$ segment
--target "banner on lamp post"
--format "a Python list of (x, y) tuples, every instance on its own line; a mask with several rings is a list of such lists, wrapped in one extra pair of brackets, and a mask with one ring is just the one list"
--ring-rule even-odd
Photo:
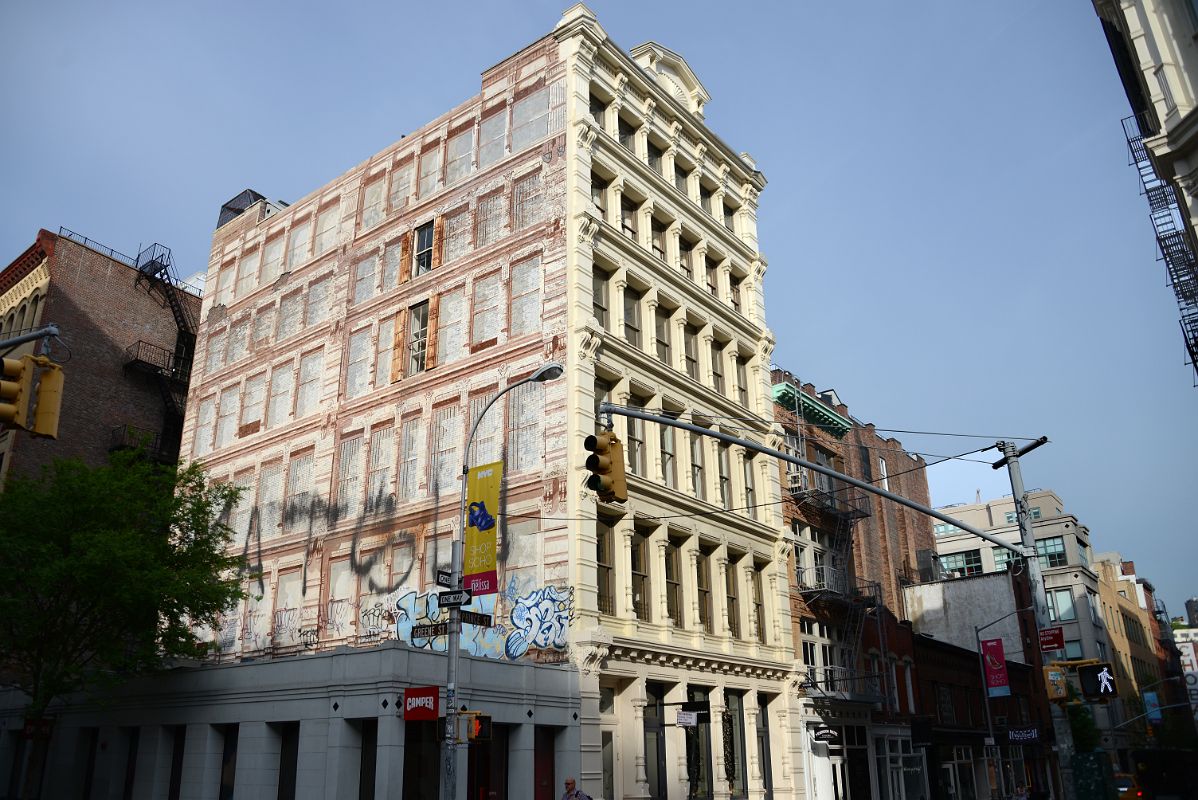
[(983, 660), (988, 697), (1010, 696), (1010, 689), (1002, 639), (981, 640), (981, 656)]
[(466, 514), (463, 561), (463, 588), (475, 596), (497, 593), (497, 518), (503, 469), (503, 461), (473, 467), (467, 472), (466, 491)]

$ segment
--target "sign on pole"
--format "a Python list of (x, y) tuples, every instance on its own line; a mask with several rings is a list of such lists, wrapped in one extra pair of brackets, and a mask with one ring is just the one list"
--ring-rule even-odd
[(681, 710), (677, 712), (676, 725), (678, 727), (692, 727), (697, 726), (698, 722), (697, 717), (699, 712), (685, 711)]
[(981, 654), (983, 659), (988, 697), (1010, 696), (1010, 689), (1002, 638), (981, 640)]
[(467, 500), (467, 513), (464, 542), (464, 569), (463, 586), (475, 596), (493, 594), (498, 592), (496, 555), (497, 531), (497, 515), (499, 511), (499, 497), (504, 463), (500, 461), (472, 468), (468, 471), (466, 484)]
[(484, 627), (493, 627), (493, 617), (489, 615), (474, 612), (466, 610), (460, 610), (460, 620), (464, 623)]
[(448, 634), (448, 623), (443, 622), (441, 623), (414, 626), (411, 633), (412, 639), (429, 639)]
[(1195, 722), (1198, 723), (1198, 645), (1191, 641), (1180, 641), (1176, 643), (1181, 652), (1181, 663), (1184, 676), (1187, 696)]
[(1044, 628), (1039, 631), (1039, 636), (1040, 650), (1043, 652), (1064, 650), (1064, 640), (1063, 627), (1054, 627)]
[(472, 598), (471, 592), (467, 590), (458, 590), (454, 591), (442, 592), (437, 595), (437, 602), (440, 607), (460, 607), (471, 602)]
[(452, 572), (438, 569), (436, 572), (436, 585), (443, 588), (453, 589), (452, 576)]
[(404, 709), (403, 716), (404, 720), (435, 721), (439, 715), (439, 687), (435, 686), (411, 687), (404, 690)]

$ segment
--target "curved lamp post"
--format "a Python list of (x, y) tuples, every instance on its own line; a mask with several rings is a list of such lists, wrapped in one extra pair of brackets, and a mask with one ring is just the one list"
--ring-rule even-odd
[[(456, 762), (457, 740), (457, 702), (456, 689), (460, 648), (460, 608), (454, 605), (450, 610), (448, 635), (446, 695), (446, 726), (443, 753), (443, 763), (445, 786), (442, 796), (447, 800), (457, 800), (457, 779)], [(550, 362), (541, 366), (529, 376), (506, 387), (495, 395), (483, 409), (474, 422), (466, 442), (463, 461), (459, 528), (453, 540), (451, 550), (451, 588), (456, 591), (462, 589), (463, 575), (463, 546), (467, 501), (467, 479), (472, 441), (479, 425), (489, 409), (503, 396), (514, 389), (529, 383), (542, 383), (558, 379), (564, 374), (564, 366), (557, 362)]]

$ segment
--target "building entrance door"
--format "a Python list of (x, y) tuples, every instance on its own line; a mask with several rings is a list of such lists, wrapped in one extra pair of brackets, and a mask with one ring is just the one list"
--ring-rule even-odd
[(534, 800), (554, 800), (556, 783), (554, 746), (555, 742), (555, 729), (543, 726), (536, 726), (535, 730), (534, 751)]

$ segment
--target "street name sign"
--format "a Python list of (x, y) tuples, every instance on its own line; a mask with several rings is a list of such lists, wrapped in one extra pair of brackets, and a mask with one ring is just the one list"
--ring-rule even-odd
[(474, 612), (466, 610), (460, 610), (460, 618), (463, 623), (475, 625), (488, 628), (493, 626), (493, 616)]
[(412, 629), (412, 639), (429, 639), (448, 634), (448, 623), (442, 623), (414, 626)]

